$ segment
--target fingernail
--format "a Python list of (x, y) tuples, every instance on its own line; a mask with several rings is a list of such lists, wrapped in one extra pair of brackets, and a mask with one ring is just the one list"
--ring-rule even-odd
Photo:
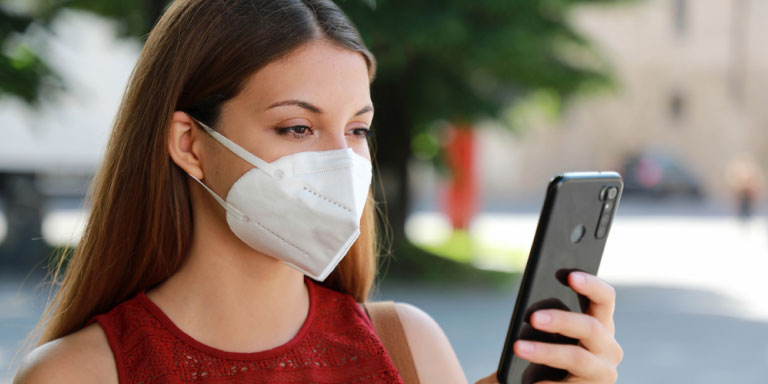
[(548, 324), (551, 322), (551, 317), (550, 315), (546, 313), (537, 312), (533, 314), (534, 318), (534, 322), (541, 325)]
[(586, 277), (581, 273), (573, 273), (572, 276), (573, 284), (578, 285), (583, 285), (586, 281)]
[(533, 343), (526, 341), (520, 340), (516, 343), (518, 343), (518, 350), (520, 353), (528, 355), (533, 353), (534, 349), (534, 347)]

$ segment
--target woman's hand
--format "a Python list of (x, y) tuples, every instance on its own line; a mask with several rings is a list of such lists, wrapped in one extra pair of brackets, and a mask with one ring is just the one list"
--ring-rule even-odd
[[(569, 285), (577, 292), (587, 297), (590, 301), (588, 312), (584, 314), (554, 309), (539, 310), (534, 313), (531, 319), (532, 326), (541, 331), (559, 334), (580, 340), (579, 345), (565, 345), (518, 340), (513, 347), (516, 356), (532, 362), (566, 370), (570, 373), (563, 382), (570, 383), (615, 383), (617, 379), (617, 368), (623, 357), (623, 351), (615, 339), (615, 328), (613, 317), (615, 306), (615, 289), (595, 276), (580, 272), (574, 272), (569, 275)], [(486, 384), (497, 383), (495, 373), (478, 381), (477, 384)], [(538, 384), (550, 384), (554, 382), (544, 381)]]

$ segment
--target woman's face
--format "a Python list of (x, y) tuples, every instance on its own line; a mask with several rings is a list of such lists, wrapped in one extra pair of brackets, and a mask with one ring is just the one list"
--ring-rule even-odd
[[(314, 41), (300, 47), (283, 58), (266, 66), (250, 77), (241, 93), (223, 104), (218, 124), (215, 128), (221, 133), (253, 154), (268, 162), (297, 152), (329, 150), (351, 148), (359, 155), (370, 160), (367, 138), (373, 117), (373, 106), (370, 98), (368, 69), (362, 54), (320, 41)], [(227, 188), (253, 166), (233, 154), (209, 136), (205, 142), (205, 158), (202, 164), (205, 177), (212, 185)]]

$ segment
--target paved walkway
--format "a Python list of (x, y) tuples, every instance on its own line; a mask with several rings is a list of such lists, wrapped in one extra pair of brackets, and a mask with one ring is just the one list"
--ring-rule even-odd
[[(729, 298), (713, 292), (675, 287), (637, 286), (616, 284), (618, 296), (616, 313), (617, 337), (625, 352), (625, 358), (619, 368), (620, 384), (732, 383), (764, 383), (768, 381), (768, 323), (739, 316), (741, 308)], [(452, 343), (467, 376), (471, 382), (495, 371), (515, 299), (515, 287), (510, 287), (509, 291), (419, 286), (384, 286), (379, 297), (409, 302), (428, 312), (443, 328)]]
[[(768, 291), (768, 280), (763, 277), (768, 264), (768, 226), (763, 220), (746, 225), (727, 217), (718, 216), (684, 217), (629, 217), (617, 218), (600, 274), (617, 288), (617, 337), (625, 351), (625, 359), (620, 368), (620, 383), (763, 383), (768, 382), (768, 299), (763, 299), (763, 293)], [(472, 381), (495, 370), (516, 294), (516, 286), (492, 290), (486, 288), (391, 284), (384, 284), (377, 297), (412, 303), (432, 315), (441, 325), (451, 340), (468, 377)], [(22, 339), (39, 318), (42, 308), (40, 298), (33, 295), (36, 280), (32, 279), (19, 291), (21, 276), (0, 276), (0, 370), (0, 384), (11, 383), (5, 369)], [(535, 229), (535, 216), (507, 216), (508, 222), (519, 227)]]

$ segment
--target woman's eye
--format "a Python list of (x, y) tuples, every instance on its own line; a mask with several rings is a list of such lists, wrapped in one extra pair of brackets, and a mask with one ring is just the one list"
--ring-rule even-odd
[(311, 128), (306, 126), (298, 125), (297, 126), (285, 127), (277, 129), (278, 134), (283, 135), (290, 135), (296, 138), (300, 138), (311, 134)]
[(367, 138), (372, 136), (372, 130), (368, 128), (356, 128), (351, 130), (352, 135), (354, 136), (363, 138)]

